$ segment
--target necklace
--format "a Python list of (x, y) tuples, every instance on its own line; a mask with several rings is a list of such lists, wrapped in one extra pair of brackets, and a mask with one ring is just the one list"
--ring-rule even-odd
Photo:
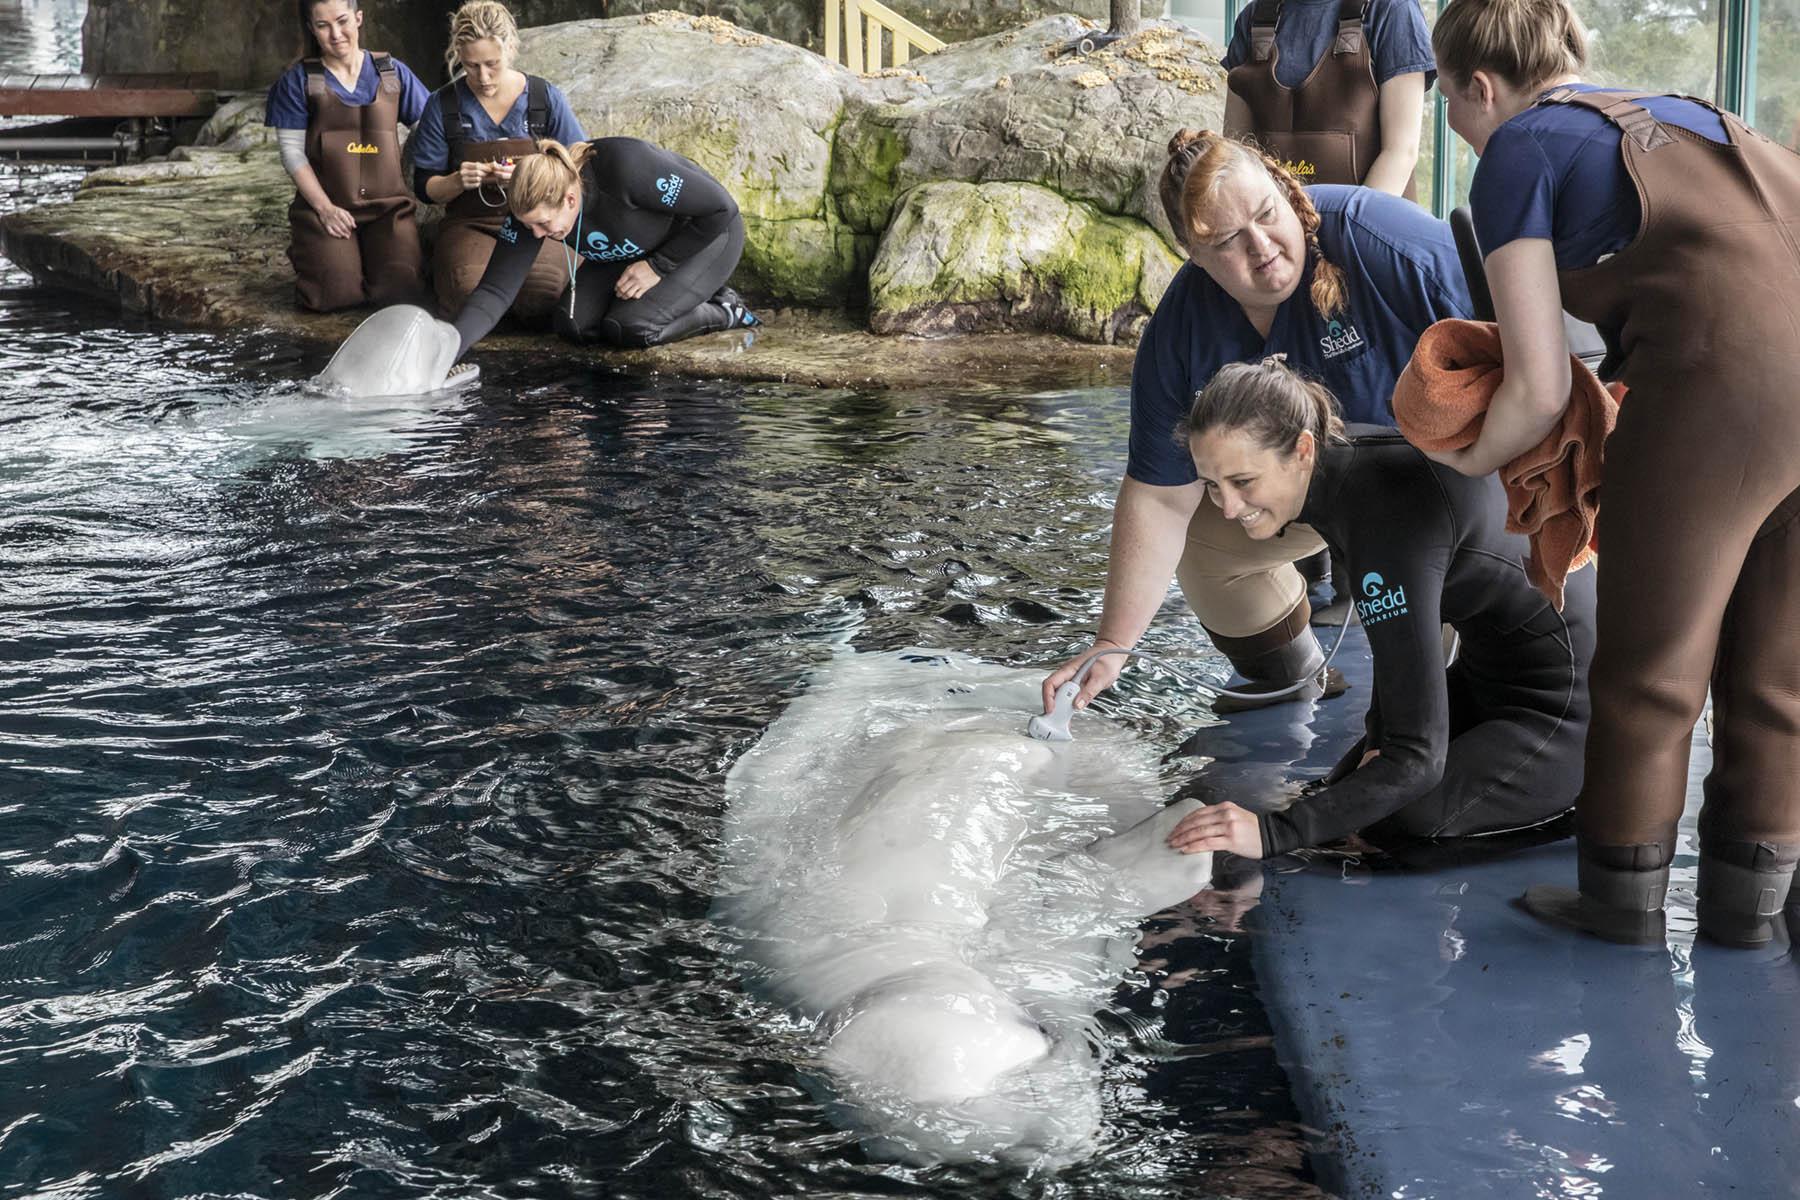
[[(570, 250), (568, 243), (565, 239), (562, 243), (569, 280), (569, 317), (572, 322), (575, 315), (576, 281), (578, 270), (576, 253)], [(585, 213), (578, 210), (578, 220), (575, 228), (576, 246), (580, 247), (581, 224)]]

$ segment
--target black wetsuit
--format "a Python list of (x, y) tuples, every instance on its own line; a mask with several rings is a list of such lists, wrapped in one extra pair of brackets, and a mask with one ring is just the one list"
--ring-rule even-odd
[[(563, 240), (571, 259), (580, 263), (575, 275), (573, 314), (566, 288), (555, 310), (556, 332), (574, 341), (603, 341), (616, 346), (649, 346), (731, 327), (737, 320), (730, 310), (709, 300), (723, 287), (743, 254), (744, 226), (736, 202), (721, 184), (687, 158), (637, 138), (598, 138), (581, 170), (582, 210), (577, 224)], [(461, 338), (459, 357), (492, 329), (511, 305), (535, 262), (542, 240), (511, 215), (499, 230), (497, 247), (480, 282), (454, 321)], [(645, 259), (662, 281), (634, 301), (615, 296), (613, 287), (628, 265)]]
[[(1348, 441), (1324, 446), (1299, 520), (1314, 527), (1348, 569), (1357, 608), (1373, 654), (1375, 683), (1364, 739), (1341, 762), (1326, 787), (1260, 819), (1266, 856), (1328, 841), (1373, 826), (1379, 834), (1425, 837), (1477, 834), (1538, 824), (1571, 807), (1582, 782), (1583, 747), (1589, 715), (1587, 673), (1594, 642), (1595, 571), (1591, 566), (1569, 575), (1561, 614), (1528, 581), (1522, 565), (1528, 541), (1504, 530), (1507, 500), (1496, 475), (1472, 479), (1431, 462), (1391, 430), (1352, 425)], [(1453, 625), (1460, 639), (1460, 651), (1450, 668), (1443, 667), (1442, 623)], [(1381, 753), (1364, 767), (1355, 765), (1367, 748)]]

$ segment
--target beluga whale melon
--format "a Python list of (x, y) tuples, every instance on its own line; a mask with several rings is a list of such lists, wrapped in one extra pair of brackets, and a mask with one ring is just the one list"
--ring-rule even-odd
[(910, 1162), (1001, 1161), (1029, 1167), (1076, 1162), (1099, 1145), (1102, 1065), (1092, 1022), (1132, 965), (1138, 922), (1208, 886), (1211, 855), (1178, 855), (1163, 840), (1190, 805), (1162, 807), (1158, 756), (1141, 738), (1107, 721), (1087, 720), (1080, 740), (1052, 744), (1025, 736), (1026, 719), (1039, 708), (1039, 672), (994, 666), (965, 656), (909, 652), (837, 655), (728, 773), (722, 889), (713, 913), (741, 946), (751, 989), (802, 1017), (811, 1036), (799, 1068), (873, 1154)]
[(415, 305), (395, 305), (381, 309), (364, 320), (341, 345), (325, 369), (310, 382), (314, 388), (356, 399), (415, 396), (461, 386), (477, 379), (478, 368), (471, 364), (455, 367), (454, 360), (461, 341), (454, 327)]

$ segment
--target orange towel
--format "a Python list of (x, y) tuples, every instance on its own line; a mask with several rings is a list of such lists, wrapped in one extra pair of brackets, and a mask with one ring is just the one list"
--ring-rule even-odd
[[(1593, 559), (1605, 437), (1612, 433), (1624, 387), (1606, 388), (1580, 360), (1571, 356), (1571, 401), (1560, 423), (1535, 447), (1510, 462), (1499, 472), (1508, 500), (1507, 530), (1529, 536), (1530, 552), (1525, 564), (1529, 580), (1561, 610), (1565, 576)], [(1398, 427), (1410, 443), (1423, 450), (1455, 450), (1471, 445), (1481, 432), (1487, 409), (1503, 377), (1501, 343), (1495, 323), (1452, 319), (1437, 322), (1424, 333), (1395, 387), (1392, 405)]]

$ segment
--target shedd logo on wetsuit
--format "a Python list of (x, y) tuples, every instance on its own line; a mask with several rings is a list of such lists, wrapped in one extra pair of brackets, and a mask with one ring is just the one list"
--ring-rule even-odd
[(1329, 322), (1326, 335), (1318, 340), (1325, 358), (1329, 360), (1362, 348), (1366, 343), (1353, 324), (1347, 325), (1335, 319)]
[(627, 237), (614, 244), (603, 232), (593, 231), (586, 236), (587, 245), (582, 252), (584, 256), (590, 259), (603, 262), (616, 261), (637, 257), (641, 252), (639, 247)]
[(1359, 618), (1365, 626), (1408, 613), (1406, 596), (1403, 587), (1388, 588), (1382, 575), (1371, 571), (1361, 580), (1361, 589), (1365, 598), (1356, 601), (1355, 605)]
[(656, 186), (660, 194), (660, 200), (663, 205), (673, 207), (676, 203), (684, 182), (683, 178), (677, 174), (672, 173), (656, 180)]

